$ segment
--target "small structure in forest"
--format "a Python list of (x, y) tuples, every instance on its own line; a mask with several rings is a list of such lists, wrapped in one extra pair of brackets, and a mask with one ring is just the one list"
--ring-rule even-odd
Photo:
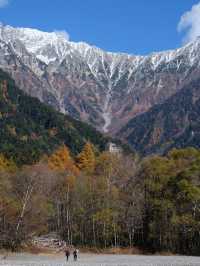
[(121, 154), (122, 150), (119, 146), (116, 146), (118, 145), (112, 142), (109, 142), (107, 146), (108, 151), (111, 153), (117, 154)]

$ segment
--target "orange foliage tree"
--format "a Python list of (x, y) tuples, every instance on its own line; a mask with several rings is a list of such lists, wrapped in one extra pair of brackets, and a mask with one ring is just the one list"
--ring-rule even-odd
[(80, 170), (88, 174), (92, 174), (94, 172), (95, 166), (95, 158), (94, 147), (91, 143), (87, 142), (84, 147), (80, 154), (77, 157), (77, 165)]
[(60, 147), (49, 157), (48, 162), (50, 169), (60, 172), (64, 172), (66, 171), (76, 176), (77, 175), (79, 174), (79, 171), (74, 162), (74, 161), (71, 156), (68, 148), (64, 145)]

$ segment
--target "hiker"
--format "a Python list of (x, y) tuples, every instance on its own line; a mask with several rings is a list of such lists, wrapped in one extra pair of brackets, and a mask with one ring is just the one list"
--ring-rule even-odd
[(65, 252), (66, 259), (68, 262), (70, 254), (70, 253), (69, 249), (66, 249)]
[(74, 259), (74, 261), (77, 261), (78, 254), (78, 250), (76, 248), (73, 253)]

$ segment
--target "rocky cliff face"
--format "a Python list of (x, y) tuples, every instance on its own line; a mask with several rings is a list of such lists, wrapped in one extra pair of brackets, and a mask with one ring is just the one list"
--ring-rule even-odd
[(78, 119), (88, 122), (103, 131), (111, 134), (115, 134), (131, 119), (142, 113), (147, 111), (156, 104), (162, 103), (193, 80), (200, 76), (200, 39), (177, 50), (151, 54), (148, 56), (137, 56), (125, 54), (120, 54), (110, 53), (84, 43), (77, 43), (69, 42), (61, 33), (47, 33), (32, 29), (16, 28), (0, 25), (0, 67), (11, 74), (21, 88), (29, 94), (38, 98), (44, 102), (50, 104), (63, 113), (67, 113)]

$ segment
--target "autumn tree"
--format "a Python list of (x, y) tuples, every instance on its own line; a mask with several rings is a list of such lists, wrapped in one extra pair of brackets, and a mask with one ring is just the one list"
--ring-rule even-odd
[(74, 175), (78, 175), (79, 172), (71, 156), (68, 148), (64, 145), (60, 147), (49, 157), (48, 162), (50, 169), (61, 172), (65, 172), (66, 171), (71, 173)]
[(93, 145), (89, 142), (87, 142), (84, 147), (80, 154), (78, 155), (76, 159), (78, 168), (82, 171), (86, 173), (87, 174), (92, 174), (95, 168), (95, 156), (94, 149)]
[(52, 192), (53, 198), (52, 197), (55, 213), (54, 230), (56, 229), (62, 237), (64, 237), (68, 244), (71, 244), (72, 234), (72, 208), (71, 204), (73, 199), (73, 192), (76, 182), (76, 180), (80, 173), (78, 168), (77, 168), (73, 159), (70, 154), (69, 149), (65, 146), (61, 146), (49, 157), (48, 162), (49, 167), (55, 172), (55, 183), (54, 188)]

